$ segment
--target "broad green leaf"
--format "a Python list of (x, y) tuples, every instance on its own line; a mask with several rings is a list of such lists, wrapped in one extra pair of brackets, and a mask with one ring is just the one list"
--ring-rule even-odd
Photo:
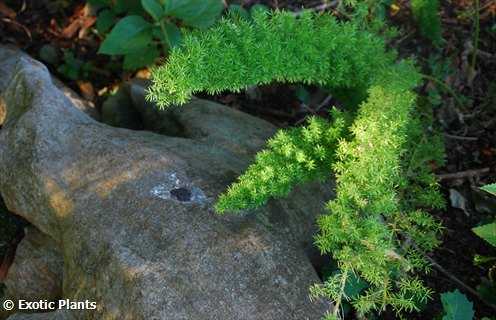
[(129, 15), (143, 15), (144, 13), (142, 5), (140, 0), (114, 0), (114, 4), (113, 9), (117, 14), (121, 14), (125, 13)]
[(151, 65), (154, 63), (156, 59), (160, 56), (160, 52), (155, 45), (146, 48), (138, 52), (132, 53), (125, 55), (124, 60), (123, 68), (126, 70), (134, 70)]
[(116, 17), (114, 13), (110, 10), (107, 10), (109, 9), (101, 11), (98, 15), (96, 25), (98, 32), (102, 33), (106, 33), (111, 28), (115, 21)]
[(100, 47), (99, 53), (113, 55), (123, 55), (135, 52), (147, 47), (152, 42), (152, 35), (151, 31), (152, 25), (146, 21), (140, 16), (127, 16), (119, 21), (112, 30)]
[(488, 224), (478, 227), (473, 228), (472, 231), (481, 238), (483, 239), (492, 245), (496, 247), (496, 222), (495, 222)]
[(167, 39), (165, 38), (162, 30), (161, 27), (156, 26), (153, 30), (153, 36), (156, 38), (160, 39), (160, 41), (166, 44), (172, 48), (176, 47), (180, 45), (182, 41), (182, 34), (180, 30), (174, 23), (170, 22), (165, 22), (164, 25), (166, 33)]
[(496, 196), (496, 183), (492, 184), (486, 185), (482, 187), (481, 188), (481, 189)]
[(156, 0), (141, 0), (141, 3), (144, 9), (152, 16), (154, 20), (159, 21), (164, 15), (164, 11), (161, 4)]
[(171, 48), (174, 48), (180, 45), (182, 41), (182, 35), (180, 29), (173, 23), (166, 22), (165, 27), (170, 45), (171, 45)]
[(464, 294), (460, 293), (458, 289), (454, 291), (441, 294), (441, 299), (444, 311), (444, 315), (442, 320), (472, 320), (474, 316), (473, 303), (468, 300)]
[(224, 7), (222, 0), (170, 0), (165, 3), (165, 13), (183, 21), (183, 23), (189, 26), (199, 28), (206, 28), (212, 25), (219, 17)]

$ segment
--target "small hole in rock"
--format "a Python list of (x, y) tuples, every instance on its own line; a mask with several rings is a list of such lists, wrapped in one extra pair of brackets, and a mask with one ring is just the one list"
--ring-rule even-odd
[(177, 189), (172, 189), (170, 192), (173, 197), (182, 202), (186, 202), (191, 200), (192, 195), (191, 191), (185, 188), (175, 188)]

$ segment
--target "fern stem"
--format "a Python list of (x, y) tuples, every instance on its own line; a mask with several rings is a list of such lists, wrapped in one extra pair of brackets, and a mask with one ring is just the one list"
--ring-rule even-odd
[(338, 316), (338, 312), (339, 312), (342, 301), (343, 294), (344, 296), (345, 294), (345, 288), (348, 275), (348, 270), (346, 270), (348, 269), (342, 270), (340, 293), (335, 303), (335, 306), (333, 311), (333, 315), (336, 317)]

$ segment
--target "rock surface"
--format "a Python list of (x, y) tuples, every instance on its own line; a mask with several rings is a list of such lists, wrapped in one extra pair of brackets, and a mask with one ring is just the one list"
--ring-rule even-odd
[(143, 125), (141, 121), (140, 115), (133, 105), (133, 103), (129, 97), (129, 85), (125, 84), (113, 95), (106, 99), (102, 106), (102, 115), (101, 119), (103, 123), (111, 126), (125, 128), (135, 130), (139, 130), (143, 129)]
[(264, 209), (239, 215), (216, 216), (212, 208), (214, 200), (252, 161), (254, 154), (275, 131), (274, 127), (263, 121), (220, 105), (198, 100), (177, 110), (176, 119), (184, 130), (181, 138), (110, 127), (94, 120), (80, 110), (53, 83), (50, 75), (43, 65), (23, 55), (4, 60), (6, 48), (0, 47), (0, 74), (10, 81), (0, 80), (0, 93), (4, 100), (6, 118), (0, 133), (0, 191), (9, 210), (23, 217), (54, 241), (63, 259), (63, 298), (79, 301), (89, 300), (97, 302), (97, 310), (87, 311), (76, 310), (34, 315), (13, 315), (9, 319), (296, 319), (320, 319), (329, 307), (328, 302), (308, 300), (308, 287), (319, 280), (303, 248), (311, 242), (315, 228), (313, 223), (329, 194), (319, 186), (313, 185), (294, 192), (287, 201), (273, 201)]
[[(37, 230), (36, 228), (30, 226), (25, 228), (25, 236), (17, 247), (15, 259), (10, 267), (6, 278), (4, 282), (5, 287), (4, 298), (14, 301), (22, 299), (29, 301), (36, 301), (43, 300), (54, 301), (62, 297), (63, 261), (58, 246), (51, 238)], [(0, 315), (4, 315), (1, 309)]]

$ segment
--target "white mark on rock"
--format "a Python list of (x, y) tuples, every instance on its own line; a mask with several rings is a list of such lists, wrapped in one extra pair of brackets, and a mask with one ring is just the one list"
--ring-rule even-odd
[(173, 200), (186, 203), (204, 203), (207, 199), (203, 191), (199, 188), (193, 185), (189, 182), (181, 180), (177, 175), (178, 174), (174, 173), (167, 174), (164, 182), (154, 187), (150, 190), (151, 195), (158, 198), (165, 200)]
[(166, 200), (166, 199), (170, 199), (170, 193), (166, 185), (157, 185), (159, 186), (155, 186), (151, 191), (151, 194), (159, 198)]

